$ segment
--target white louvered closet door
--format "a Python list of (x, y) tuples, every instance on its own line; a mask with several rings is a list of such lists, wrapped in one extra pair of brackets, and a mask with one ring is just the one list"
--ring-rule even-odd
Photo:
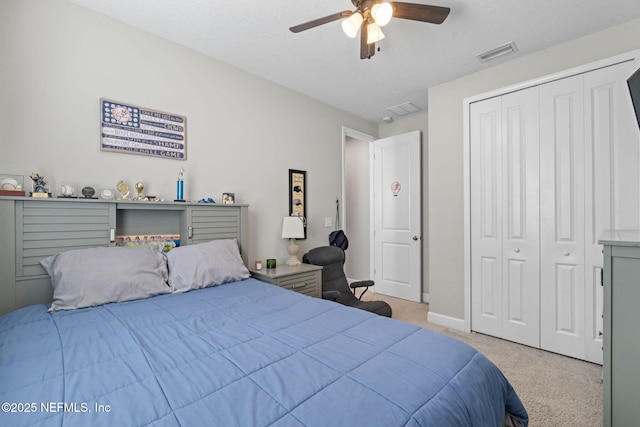
[(538, 89), (534, 87), (471, 105), (471, 169), (472, 295), (472, 329), (531, 346), (539, 347), (539, 197), (538, 186), (539, 156)]

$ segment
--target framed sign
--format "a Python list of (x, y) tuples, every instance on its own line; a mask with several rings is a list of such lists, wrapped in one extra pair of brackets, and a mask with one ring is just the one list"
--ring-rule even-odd
[(304, 225), (305, 239), (307, 231), (306, 226), (306, 171), (289, 169), (289, 209), (288, 207), (289, 216), (299, 216), (305, 219), (303, 221)]
[(101, 118), (101, 150), (150, 156), (181, 160), (186, 160), (186, 117), (154, 110), (130, 104), (123, 103), (102, 98), (100, 102)]

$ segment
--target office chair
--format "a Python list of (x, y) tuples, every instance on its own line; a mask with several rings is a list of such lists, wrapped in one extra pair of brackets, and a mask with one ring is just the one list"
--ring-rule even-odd
[[(392, 309), (386, 302), (380, 301), (362, 301), (361, 299), (367, 289), (375, 283), (370, 280), (354, 282), (349, 285), (344, 272), (343, 267), (345, 260), (345, 254), (343, 250), (335, 246), (324, 246), (312, 249), (303, 256), (304, 263), (322, 266), (322, 298), (334, 301), (344, 305), (369, 311), (387, 317), (391, 317), (392, 313)], [(359, 288), (364, 288), (359, 297), (354, 294), (355, 290)]]

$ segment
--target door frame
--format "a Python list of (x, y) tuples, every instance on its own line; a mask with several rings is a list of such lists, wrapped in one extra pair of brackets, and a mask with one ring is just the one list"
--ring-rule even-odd
[(569, 77), (620, 63), (631, 61), (640, 62), (640, 49), (600, 60), (538, 78), (466, 98), (463, 101), (463, 177), (464, 189), (463, 193), (464, 207), (464, 322), (453, 322), (448, 326), (468, 332), (472, 330), (471, 319), (471, 213), (470, 198), (471, 194), (470, 169), (470, 105), (475, 102), (517, 91), (538, 85)]
[[(369, 146), (369, 155), (368, 159), (369, 167), (369, 192), (373, 187), (373, 172), (372, 168), (373, 162), (373, 143), (377, 138), (371, 135), (343, 126), (342, 127), (341, 160), (341, 201), (340, 222), (344, 231), (348, 236), (348, 225), (346, 222), (346, 213), (347, 209), (346, 196), (346, 148), (347, 138), (352, 138), (367, 142)], [(374, 278), (374, 258), (375, 254), (374, 249), (373, 229), (374, 211), (373, 198), (369, 199), (369, 217), (371, 226), (369, 229), (369, 277)], [(375, 292), (375, 286), (371, 289)]]

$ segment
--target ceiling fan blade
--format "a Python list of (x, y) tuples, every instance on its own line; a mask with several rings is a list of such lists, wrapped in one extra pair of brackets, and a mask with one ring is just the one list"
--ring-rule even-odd
[(450, 8), (444, 7), (418, 4), (399, 2), (391, 2), (394, 9), (393, 14), (393, 18), (399, 18), (420, 21), (435, 24), (441, 24), (447, 17), (450, 12)]
[(370, 59), (375, 53), (375, 43), (367, 44), (368, 34), (368, 26), (365, 21), (363, 23), (360, 29), (361, 34), (360, 53), (360, 59)]
[(316, 27), (330, 22), (351, 16), (354, 12), (347, 10), (341, 12), (330, 15), (310, 21), (305, 23), (290, 27), (289, 29), (294, 33), (296, 33)]

